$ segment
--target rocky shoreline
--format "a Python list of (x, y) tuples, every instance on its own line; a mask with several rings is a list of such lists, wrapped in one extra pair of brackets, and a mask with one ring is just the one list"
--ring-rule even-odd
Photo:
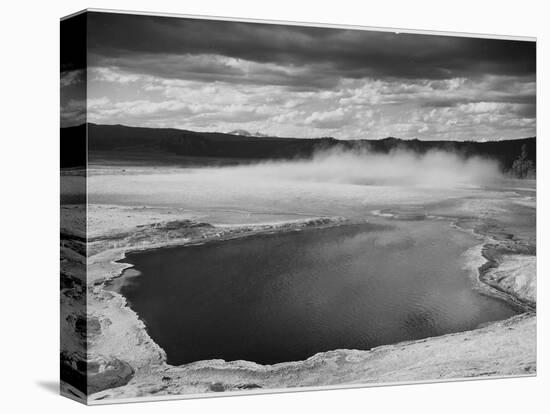
[[(375, 384), (403, 381), (407, 382), (487, 376), (532, 375), (536, 370), (536, 316), (534, 310), (536, 300), (531, 294), (535, 289), (534, 271), (527, 275), (521, 270), (525, 264), (513, 265), (518, 255), (518, 242), (495, 244), (498, 240), (486, 230), (483, 235), (492, 241), (484, 243), (482, 253), (485, 259), (479, 270), (479, 280), (524, 305), (525, 312), (507, 320), (488, 324), (475, 330), (379, 347), (368, 351), (350, 350), (336, 350), (317, 354), (303, 361), (282, 363), (269, 366), (246, 361), (227, 362), (219, 360), (201, 361), (177, 367), (166, 364), (166, 354), (149, 336), (142, 321), (128, 306), (124, 296), (106, 288), (110, 281), (123, 273), (129, 265), (119, 262), (128, 251), (221, 240), (261, 233), (298, 230), (306, 228), (339, 225), (346, 221), (341, 218), (320, 218), (281, 223), (249, 226), (218, 227), (196, 221), (178, 211), (116, 206), (89, 206), (90, 228), (96, 232), (89, 235), (87, 301), (88, 307), (88, 394), (87, 403), (116, 402), (124, 399), (165, 395), (189, 395), (223, 391), (228, 392), (272, 390), (311, 386), (335, 386), (339, 384)], [(63, 383), (64, 390), (84, 399), (83, 393)], [(520, 252), (521, 258), (534, 263), (534, 252)], [(483, 229), (476, 228), (479, 235)]]

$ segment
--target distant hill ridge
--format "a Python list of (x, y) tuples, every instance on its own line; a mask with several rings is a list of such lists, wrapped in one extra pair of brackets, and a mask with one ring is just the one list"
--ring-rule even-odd
[[(366, 150), (377, 153), (387, 153), (393, 150), (401, 149), (420, 154), (433, 150), (453, 151), (466, 157), (475, 156), (491, 158), (499, 162), (503, 171), (510, 171), (515, 160), (522, 156), (536, 166), (536, 137), (509, 140), (480, 142), (468, 141), (422, 141), (417, 139), (407, 140), (391, 137), (378, 140), (340, 140), (333, 138), (285, 138), (264, 136), (260, 137), (232, 133), (200, 132), (170, 128), (156, 128), (132, 127), (121, 125), (101, 125), (88, 123), (88, 148), (90, 152), (99, 151), (115, 158), (121, 154), (139, 153), (143, 156), (158, 160), (164, 155), (178, 155), (196, 157), (214, 157), (250, 160), (307, 158), (318, 151), (327, 149)], [(61, 164), (70, 164), (69, 159), (75, 152), (79, 137), (85, 136), (85, 125), (61, 128)]]

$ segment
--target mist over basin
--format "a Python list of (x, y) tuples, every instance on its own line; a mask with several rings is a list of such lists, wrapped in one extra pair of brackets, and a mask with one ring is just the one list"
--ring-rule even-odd
[(340, 216), (363, 219), (372, 210), (433, 203), (452, 198), (463, 198), (473, 195), (492, 198), (497, 192), (479, 189), (503, 179), (493, 163), (473, 158), (465, 160), (455, 154), (436, 152), (421, 156), (403, 152), (383, 156), (360, 152), (331, 152), (320, 153), (311, 160), (269, 161), (237, 166), (190, 168), (151, 166), (107, 168), (97, 164), (90, 171), (88, 203), (176, 208), (195, 213), (194, 218), (213, 224), (248, 224), (269, 221), (288, 220), (304, 216)]
[(318, 352), (336, 349), (369, 349), (379, 345), (472, 329), (485, 322), (508, 318), (516, 312), (504, 302), (475, 291), (464, 252), (480, 242), (472, 236), (452, 228), (444, 221), (419, 221), (402, 223), (345, 225), (326, 229), (312, 229), (296, 232), (253, 236), (222, 242), (213, 242), (201, 245), (160, 249), (128, 254), (125, 262), (131, 263), (141, 275), (124, 280), (120, 291), (145, 323), (149, 334), (166, 351), (169, 364), (178, 365), (205, 359), (246, 360), (267, 364), (304, 359)]

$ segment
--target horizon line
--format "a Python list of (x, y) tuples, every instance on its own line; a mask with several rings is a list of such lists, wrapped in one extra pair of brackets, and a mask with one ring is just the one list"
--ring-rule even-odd
[[(136, 128), (158, 130), (169, 130), (186, 131), (195, 133), (212, 134), (218, 134), (263, 139), (290, 139), (313, 140), (329, 139), (337, 141), (379, 141), (387, 139), (395, 139), (403, 141), (438, 142), (469, 142), (482, 143), (493, 142), (512, 141), (530, 139), (536, 139), (536, 135), (524, 137), (512, 138), (484, 138), (477, 140), (475, 138), (469, 139), (428, 139), (410, 138), (396, 137), (391, 135), (380, 138), (351, 138), (347, 139), (337, 138), (331, 136), (307, 137), (287, 137), (265, 134), (265, 136), (243, 135), (235, 134), (231, 132), (219, 131), (199, 131), (174, 127), (161, 127), (139, 126), (122, 124), (118, 123), (114, 124), (101, 124), (87, 121), (80, 124), (67, 126), (60, 126), (60, 129), (79, 127), (85, 125), (108, 126), (116, 126), (128, 128)], [(232, 131), (238, 130), (238, 127)], [(245, 130), (243, 131), (250, 132)]]

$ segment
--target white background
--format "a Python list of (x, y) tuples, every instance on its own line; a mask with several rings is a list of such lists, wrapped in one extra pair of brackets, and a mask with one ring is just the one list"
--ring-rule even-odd
[(0, 209), (1, 277), (0, 318), (0, 406), (3, 412), (26, 411), (66, 413), (81, 412), (85, 407), (57, 395), (58, 363), (58, 221), (59, 17), (89, 7), (241, 17), (388, 27), (531, 36), (538, 37), (538, 214), (539, 348), (537, 378), (498, 380), (255, 396), (132, 404), (87, 408), (104, 412), (194, 412), (209, 413), (350, 412), (405, 412), (440, 413), (487, 412), (508, 413), (548, 411), (550, 390), (548, 354), (548, 307), (544, 302), (548, 297), (545, 279), (548, 268), (548, 223), (541, 214), (548, 209), (548, 166), (540, 162), (548, 157), (548, 108), (543, 106), (548, 93), (550, 26), (544, 1), (497, 1), (479, 0), (429, 1), (385, 0), (356, 2), (341, 0), (331, 2), (287, 0), (260, 1), (228, 0), (149, 1), (143, 0), (122, 0), (100, 1), (63, 0), (53, 2), (5, 1), (1, 15), (0, 84), (1, 125), (0, 158), (1, 178)]

